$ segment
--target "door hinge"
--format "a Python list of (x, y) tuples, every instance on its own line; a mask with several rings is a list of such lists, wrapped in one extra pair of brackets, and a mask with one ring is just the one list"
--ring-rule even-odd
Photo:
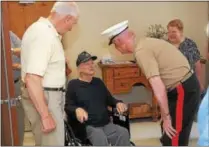
[(18, 101), (22, 100), (21, 99), (20, 95), (19, 97), (16, 98), (12, 98), (4, 100), (1, 99), (1, 104), (10, 104), (10, 106), (16, 106)]

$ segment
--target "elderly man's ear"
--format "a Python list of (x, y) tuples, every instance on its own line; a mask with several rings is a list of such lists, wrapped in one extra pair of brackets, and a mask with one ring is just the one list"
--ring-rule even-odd
[(129, 34), (130, 36), (135, 37), (135, 33), (131, 30), (130, 29)]
[(73, 17), (74, 16), (68, 15), (65, 16), (66, 21), (70, 21)]

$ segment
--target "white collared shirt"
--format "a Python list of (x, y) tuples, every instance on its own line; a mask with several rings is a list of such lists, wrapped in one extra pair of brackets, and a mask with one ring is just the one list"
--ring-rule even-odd
[(23, 37), (22, 41), (21, 52), (22, 80), (26, 81), (24, 80), (26, 73), (35, 74), (43, 77), (43, 81), (42, 83), (43, 87), (63, 87), (65, 84), (66, 79), (65, 74), (65, 59), (63, 47), (61, 41), (61, 36), (59, 35), (54, 27), (48, 19), (41, 17), (41, 18), (30, 26), (26, 31)]

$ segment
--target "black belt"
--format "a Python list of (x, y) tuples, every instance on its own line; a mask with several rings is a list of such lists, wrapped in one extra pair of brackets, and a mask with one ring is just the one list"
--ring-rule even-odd
[[(65, 89), (62, 87), (58, 88), (44, 87), (42, 88), (46, 91), (60, 91), (65, 92)], [(25, 83), (23, 83), (25, 88), (27, 88)]]
[(62, 86), (61, 88), (56, 88), (44, 87), (44, 90), (47, 91), (60, 91), (65, 92), (65, 90)]

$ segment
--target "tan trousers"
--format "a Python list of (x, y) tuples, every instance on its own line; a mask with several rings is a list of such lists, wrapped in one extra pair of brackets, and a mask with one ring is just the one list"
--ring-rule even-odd
[(32, 131), (34, 135), (35, 141), (35, 145), (38, 146), (56, 146), (54, 145), (60, 146), (64, 146), (64, 138), (65, 140), (64, 133), (64, 108), (65, 96), (63, 92), (61, 91), (46, 91), (44, 92), (49, 111), (54, 119), (56, 123), (56, 129), (53, 131), (49, 133), (43, 133), (42, 131), (42, 127), (39, 113), (38, 113), (29, 97), (27, 90), (24, 86), (21, 86), (22, 94), (22, 103), (25, 113), (27, 116), (31, 124)]

